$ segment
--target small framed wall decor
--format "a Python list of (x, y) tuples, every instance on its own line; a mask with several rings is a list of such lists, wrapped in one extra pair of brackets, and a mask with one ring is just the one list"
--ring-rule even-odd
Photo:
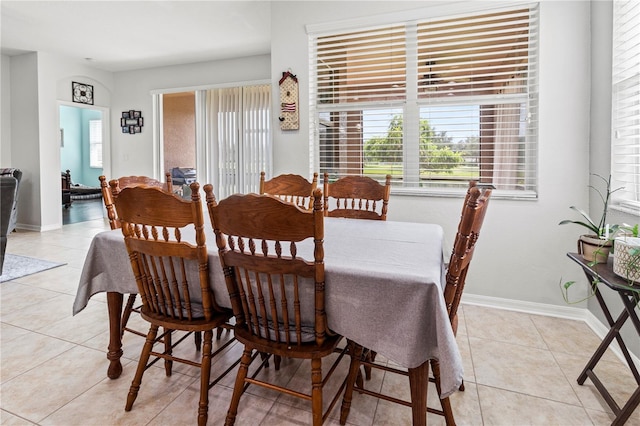
[(72, 82), (72, 98), (73, 102), (94, 105), (94, 95), (93, 86), (87, 84), (76, 82)]
[(141, 133), (141, 129), (143, 126), (143, 118), (141, 115), (141, 111), (130, 110), (122, 112), (121, 123), (122, 133), (126, 133), (130, 134)]

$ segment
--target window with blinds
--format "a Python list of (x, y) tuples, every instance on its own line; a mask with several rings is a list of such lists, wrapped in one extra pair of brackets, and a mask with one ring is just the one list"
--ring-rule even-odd
[(457, 193), (467, 188), (467, 181), (472, 179), (495, 186), (500, 191), (523, 197), (535, 197), (537, 189), (537, 84), (538, 14), (536, 7), (495, 11), (465, 16), (419, 20), (372, 28), (336, 33), (311, 35), (311, 60), (316, 73), (311, 88), (312, 116), (317, 124), (314, 145), (316, 170), (329, 173), (333, 180), (346, 175), (367, 175), (383, 181), (386, 174), (392, 174), (395, 191)]
[(103, 150), (102, 129), (102, 120), (89, 120), (89, 146), (90, 168), (103, 168), (103, 163), (102, 154)]
[(611, 158), (612, 187), (625, 187), (612, 195), (613, 203), (640, 216), (640, 4), (636, 1), (613, 1), (613, 33), (612, 110), (612, 124), (613, 128)]

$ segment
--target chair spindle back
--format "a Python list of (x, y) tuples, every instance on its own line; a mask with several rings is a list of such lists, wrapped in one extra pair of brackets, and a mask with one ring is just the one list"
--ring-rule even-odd
[(165, 174), (166, 181), (163, 183), (155, 179), (145, 176), (128, 176), (108, 181), (104, 175), (99, 176), (100, 185), (104, 204), (107, 211), (107, 215), (111, 229), (120, 229), (120, 223), (114, 201), (122, 189), (129, 187), (140, 185), (144, 185), (163, 188), (167, 193), (172, 193), (172, 181), (170, 171)]
[[(298, 346), (305, 342), (315, 341), (319, 345), (325, 341), (327, 327), (324, 300), (324, 253), (323, 248), (324, 228), (321, 190), (316, 189), (313, 194), (313, 209), (309, 211), (271, 196), (254, 194), (242, 195), (233, 195), (216, 203), (211, 186), (205, 185), (209, 210), (224, 271), (236, 321), (236, 330), (240, 328), (249, 335), (263, 341)], [(313, 241), (313, 253), (310, 260), (300, 256), (298, 244), (306, 240)]]
[(324, 215), (330, 217), (339, 217), (361, 219), (386, 220), (388, 205), (390, 194), (391, 178), (390, 174), (386, 176), (384, 186), (368, 176), (347, 176), (330, 183), (328, 174), (324, 173)]
[[(191, 200), (185, 200), (158, 187), (151, 187), (144, 185), (124, 188), (115, 199), (115, 203), (133, 270), (143, 305), (143, 311), (159, 318), (163, 317), (190, 321), (199, 317), (209, 321), (215, 313), (222, 311), (217, 304), (209, 284), (207, 251), (204, 230), (204, 218), (199, 192), (199, 183), (193, 183)], [(183, 240), (182, 233), (184, 229), (192, 226), (195, 231), (195, 244)], [(191, 277), (188, 272), (188, 262), (198, 262), (198, 277)]]
[(283, 174), (275, 177), (269, 180), (265, 180), (265, 171), (261, 172), (259, 193), (271, 195), (297, 205), (302, 208), (307, 209), (312, 209), (313, 192), (317, 186), (318, 173), (314, 173), (312, 182), (307, 181), (303, 176), (292, 174)]

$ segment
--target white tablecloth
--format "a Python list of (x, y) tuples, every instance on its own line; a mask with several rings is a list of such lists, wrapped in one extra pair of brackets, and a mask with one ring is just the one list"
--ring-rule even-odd
[[(462, 381), (463, 371), (460, 355), (448, 318), (442, 292), (444, 277), (442, 245), (443, 231), (439, 225), (401, 222), (325, 218), (325, 232), (324, 247), (325, 254), (326, 306), (329, 327), (337, 333), (375, 351), (401, 365), (410, 368), (418, 366), (428, 359), (439, 359), (441, 372), (442, 396), (447, 396), (457, 390)], [(90, 297), (99, 292), (137, 293), (137, 287), (132, 273), (121, 230), (97, 233), (88, 251), (73, 308), (74, 315), (83, 309)], [(221, 306), (231, 307), (211, 227), (205, 226), (210, 258), (210, 277), (216, 299)]]

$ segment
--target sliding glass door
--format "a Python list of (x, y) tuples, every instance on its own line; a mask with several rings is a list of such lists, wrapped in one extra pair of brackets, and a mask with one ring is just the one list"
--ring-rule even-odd
[(260, 172), (264, 170), (270, 176), (272, 167), (271, 102), (271, 84), (261, 84), (155, 95), (158, 149), (157, 162), (160, 175), (171, 170), (175, 189), (188, 196), (188, 184), (197, 179), (201, 184), (212, 183), (217, 198), (223, 198), (234, 193), (258, 192)]

